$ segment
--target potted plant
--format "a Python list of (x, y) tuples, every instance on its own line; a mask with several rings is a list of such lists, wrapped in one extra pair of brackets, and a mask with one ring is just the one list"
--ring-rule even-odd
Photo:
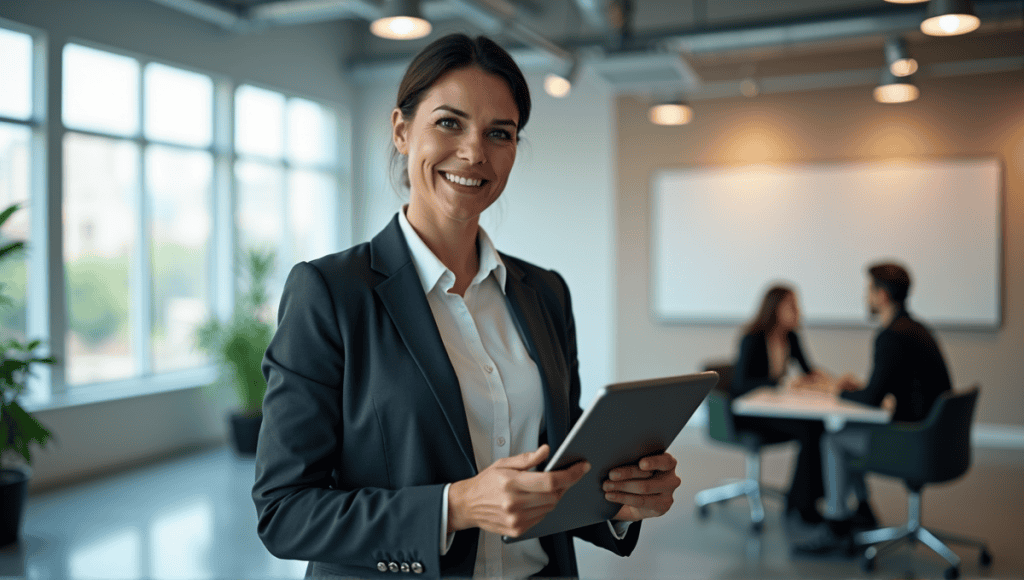
[[(0, 344), (0, 547), (17, 542), (27, 496), (27, 484), (30, 476), (31, 444), (45, 445), (52, 434), (18, 403), (18, 399), (25, 390), (27, 376), (33, 364), (55, 364), (53, 357), (40, 357), (35, 353), (42, 341), (34, 340), (24, 343), (12, 338)], [(16, 257), (25, 247), (24, 241), (11, 241), (0, 246), (0, 266), (6, 260)], [(20, 204), (13, 204), (0, 213), (0, 227), (20, 208)], [(0, 307), (11, 307), (14, 301), (6, 295), (4, 282), (0, 282)], [(20, 457), (13, 462), (8, 459)]]
[(226, 322), (212, 316), (198, 331), (198, 345), (217, 359), (223, 373), (219, 384), (229, 383), (237, 395), (238, 408), (229, 414), (229, 431), (234, 448), (241, 455), (255, 455), (258, 434), (262, 419), (262, 403), (266, 385), (261, 368), (262, 359), (269, 344), (274, 330), (267, 313), (267, 282), (273, 270), (275, 258), (274, 252), (251, 249), (244, 253), (240, 269), (240, 289), (232, 317)]

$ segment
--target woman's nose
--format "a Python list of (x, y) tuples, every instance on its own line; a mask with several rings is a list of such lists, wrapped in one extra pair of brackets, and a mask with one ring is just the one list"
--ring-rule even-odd
[(458, 153), (460, 157), (472, 165), (486, 161), (485, 145), (481, 137), (471, 134), (467, 134), (460, 140)]

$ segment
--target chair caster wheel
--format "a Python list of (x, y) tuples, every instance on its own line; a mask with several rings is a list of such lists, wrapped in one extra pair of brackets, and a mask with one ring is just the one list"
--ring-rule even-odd
[(980, 565), (986, 567), (991, 565), (992, 561), (992, 556), (988, 550), (983, 548), (980, 553), (979, 560)]
[(959, 568), (955, 566), (951, 566), (944, 571), (944, 577), (948, 580), (956, 580), (960, 575)]
[(697, 511), (696, 509), (698, 519), (704, 520), (708, 517), (709, 513), (709, 507), (706, 505), (702, 505), (697, 507)]
[(752, 522), (751, 527), (751, 531), (756, 534), (760, 534), (763, 530), (763, 521), (756, 522)]
[(864, 555), (860, 559), (860, 566), (863, 572), (868, 573), (872, 572), (875, 567), (875, 558)]

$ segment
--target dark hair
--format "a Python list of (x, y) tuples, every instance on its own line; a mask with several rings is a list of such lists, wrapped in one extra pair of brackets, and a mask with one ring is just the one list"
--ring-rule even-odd
[(781, 303), (789, 296), (794, 294), (794, 290), (791, 287), (783, 285), (773, 285), (766, 293), (761, 303), (759, 310), (753, 319), (748, 325), (745, 334), (753, 334), (768, 333), (776, 326), (778, 319), (778, 309)]
[(875, 287), (882, 289), (887, 293), (891, 301), (902, 307), (905, 303), (911, 284), (911, 279), (907, 269), (895, 263), (878, 263), (870, 266), (867, 270)]
[[(445, 36), (434, 41), (418, 53), (408, 67), (399, 86), (396, 105), (405, 120), (414, 119), (416, 110), (424, 95), (438, 79), (449, 72), (473, 66), (503, 79), (507, 83), (519, 113), (517, 138), (529, 119), (531, 102), (528, 85), (521, 71), (509, 53), (492, 40), (484, 36), (473, 38), (460, 33)], [(393, 172), (405, 165), (397, 149), (392, 146), (390, 163)], [(409, 187), (408, 173), (403, 171), (402, 182), (405, 187)]]

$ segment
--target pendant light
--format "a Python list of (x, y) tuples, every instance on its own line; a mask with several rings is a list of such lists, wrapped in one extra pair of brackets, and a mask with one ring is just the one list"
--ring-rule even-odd
[(693, 118), (693, 109), (684, 101), (679, 100), (670, 102), (657, 104), (651, 107), (649, 111), (649, 118), (652, 123), (665, 126), (684, 125), (690, 123)]
[(578, 58), (573, 58), (571, 63), (568, 68), (568, 72), (564, 74), (552, 73), (547, 74), (544, 80), (544, 88), (546, 93), (551, 96), (557, 98), (565, 98), (570, 92), (573, 85), (578, 80), (580, 66)]
[(918, 64), (916, 60), (910, 57), (907, 50), (905, 41), (901, 38), (897, 37), (892, 37), (887, 40), (885, 44), (885, 53), (887, 65), (892, 74), (898, 77), (905, 77), (913, 74), (918, 68)]
[(884, 69), (882, 76), (882, 81), (873, 91), (874, 98), (877, 102), (890, 104), (910, 102), (918, 98), (919, 94), (919, 89), (914, 85), (909, 77), (898, 78), (888, 69)]
[(423, 18), (419, 0), (389, 0), (386, 5), (382, 17), (372, 22), (370, 26), (371, 33), (379, 37), (388, 39), (409, 40), (421, 38), (429, 34), (432, 28), (429, 22)]
[(920, 28), (923, 33), (933, 36), (950, 36), (964, 34), (974, 31), (980, 26), (980, 19), (975, 15), (970, 0), (931, 0), (926, 11), (926, 19), (921, 23)]

